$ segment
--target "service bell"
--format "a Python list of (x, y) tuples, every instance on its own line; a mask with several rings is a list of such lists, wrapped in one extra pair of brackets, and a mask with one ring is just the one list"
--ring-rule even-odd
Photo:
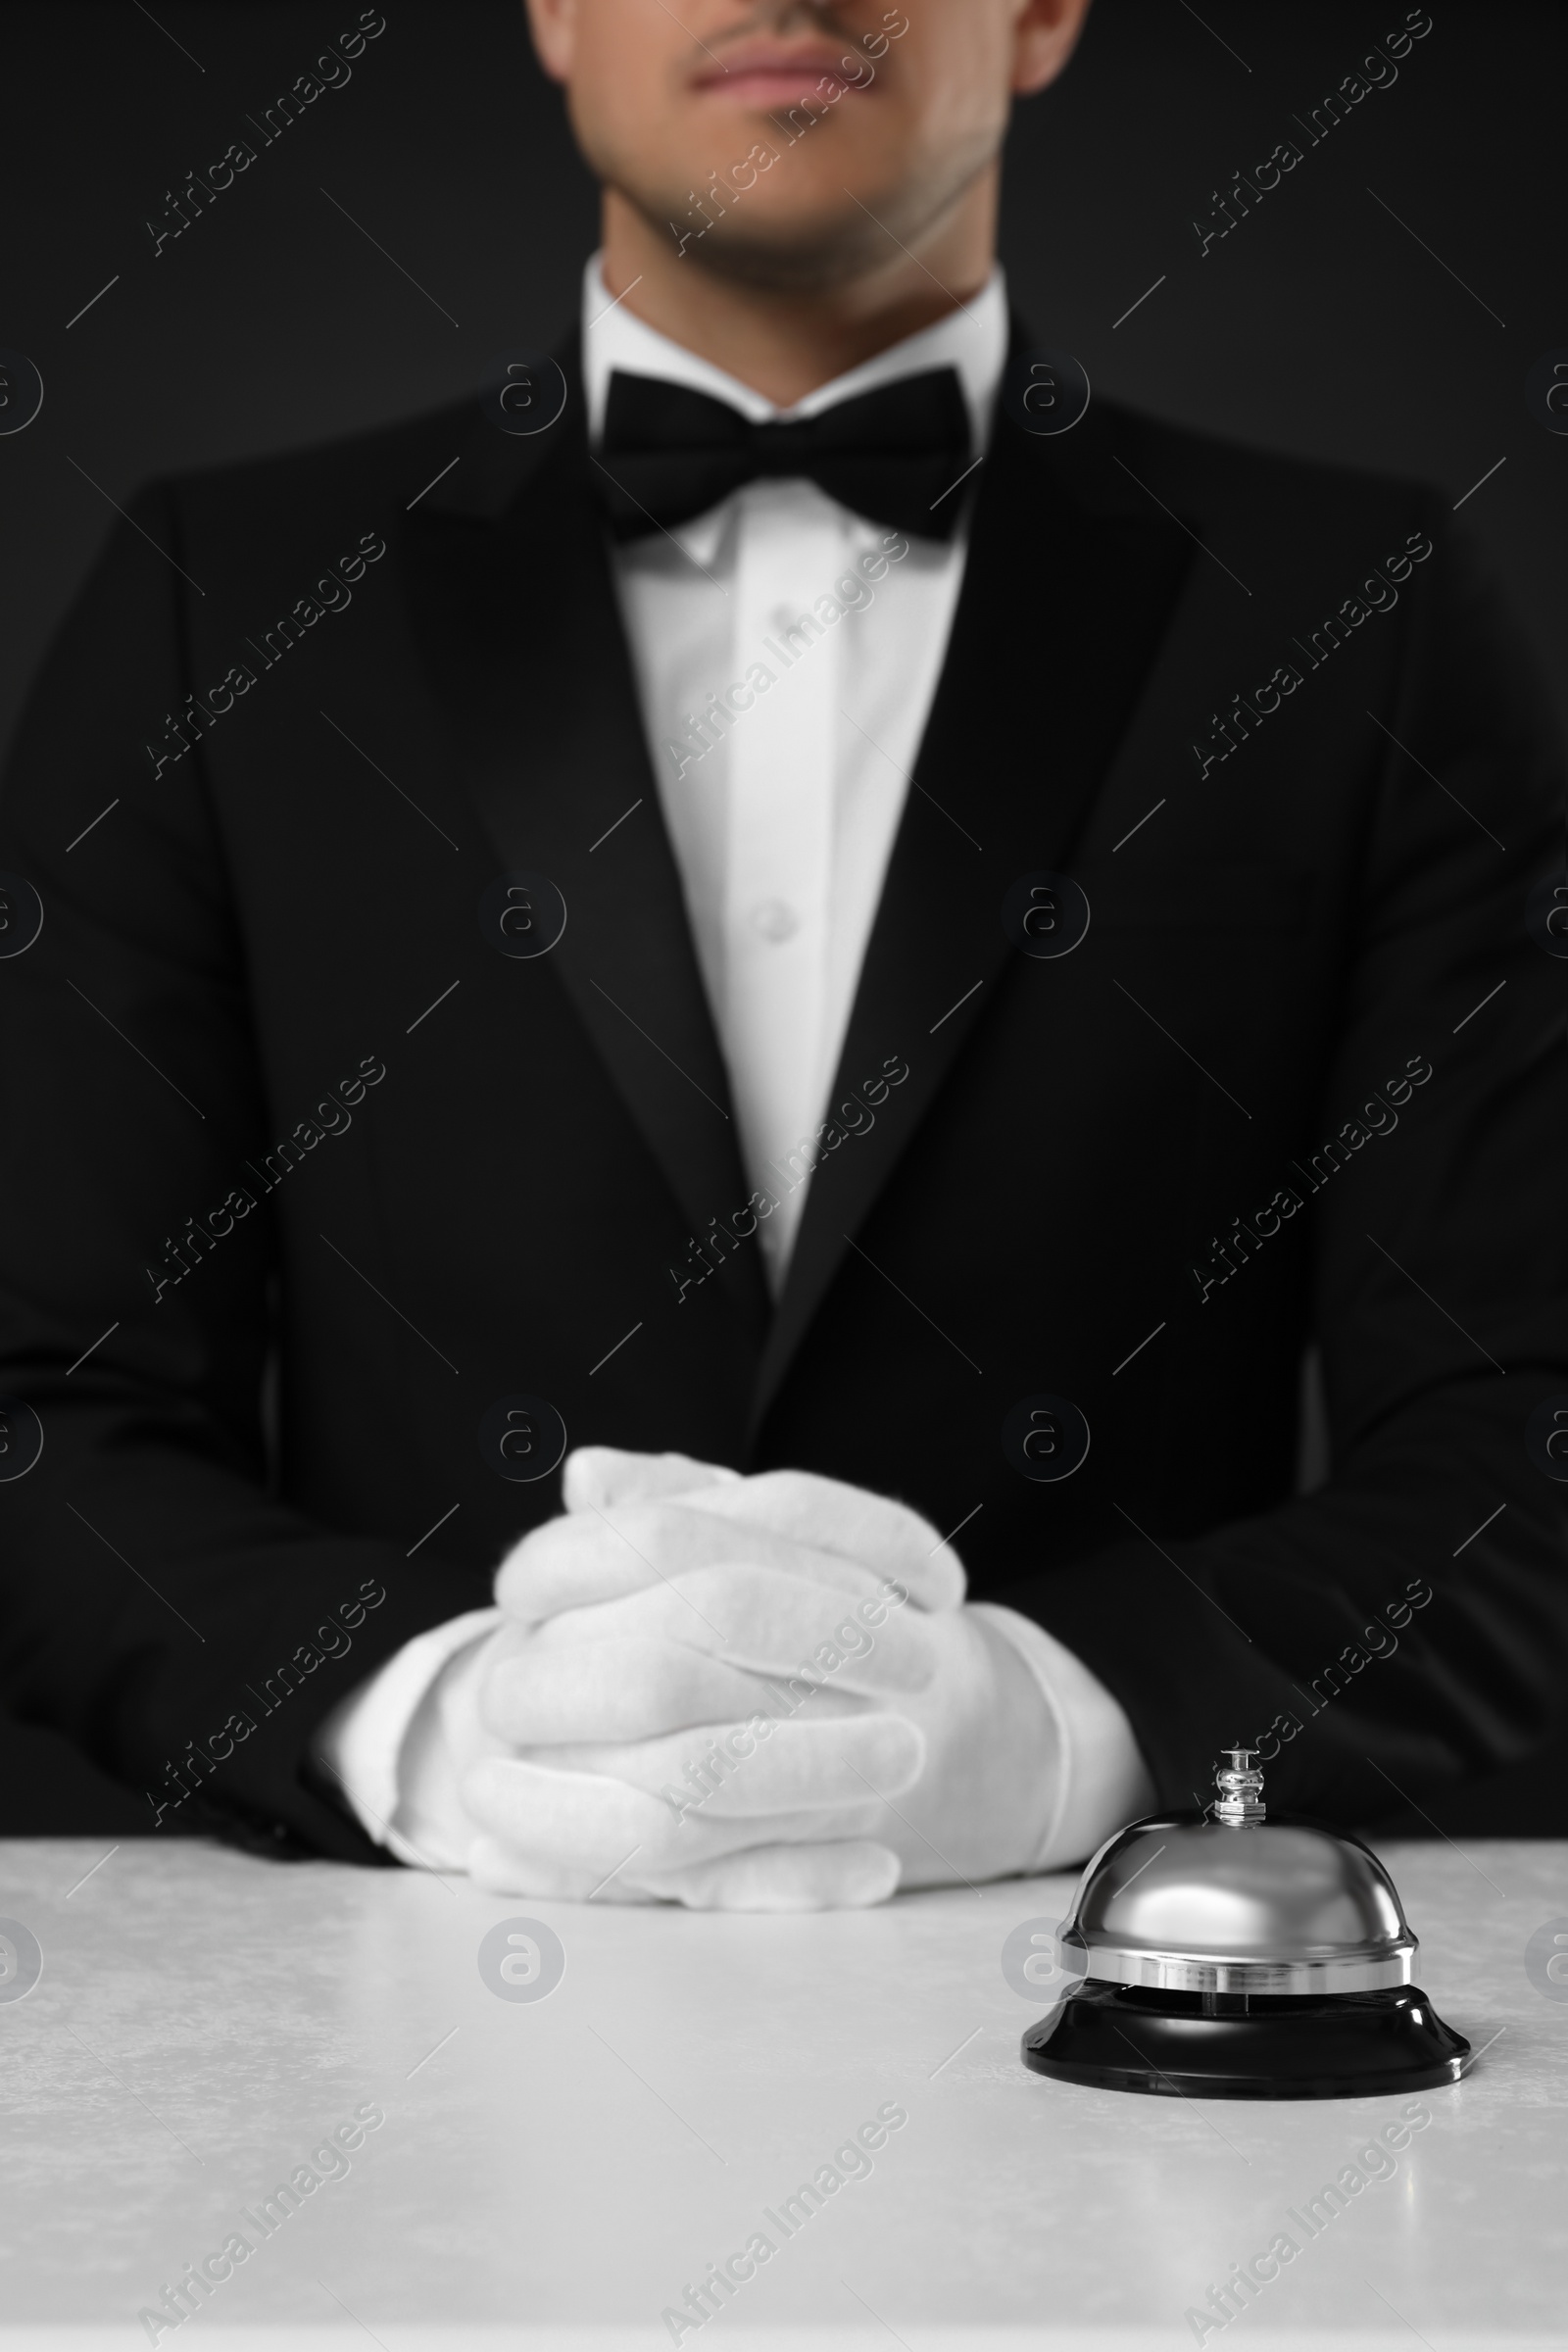
[(1152, 1815), (1116, 1832), (1089, 1861), (1055, 1941), (1058, 1966), (1078, 1983), (1022, 2037), (1022, 2062), (1036, 2073), (1102, 2087), (1199, 2097), (1304, 2098), (1383, 2095), (1457, 2082), (1471, 2045), (1440, 2020), (1411, 1977), (1417, 1945), (1387, 1871), (1355, 1837), (1304, 1819), (1268, 1818), (1250, 1749), (1237, 1747), (1215, 1775), (1220, 1795), (1205, 1812)]

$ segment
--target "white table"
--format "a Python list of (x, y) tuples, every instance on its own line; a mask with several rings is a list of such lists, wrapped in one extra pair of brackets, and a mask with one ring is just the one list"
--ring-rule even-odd
[[(239, 2230), (256, 2247), (203, 2307), (199, 2330), (259, 2352), (288, 2346), (656, 2352), (672, 2339), (660, 2315), (760, 2229), (778, 2249), (685, 2344), (928, 2352), (1138, 2352), (1195, 2341), (1183, 2313), (1269, 2241), (1402, 2102), (1197, 2103), (1059, 2086), (1022, 2070), (1017, 2038), (1048, 2002), (1010, 1990), (998, 1964), (1004, 1937), (1020, 1920), (1059, 1918), (1073, 1882), (1056, 1878), (907, 1898), (871, 1912), (778, 1919), (502, 1899), (416, 1873), (264, 1863), (203, 1844), (147, 1839), (111, 1852), (74, 1840), (0, 1845), (0, 1909), (39, 1938), (45, 1970), (27, 1998), (0, 2004), (5, 2131), (0, 2343), (73, 2352), (146, 2344), (136, 2314)], [(1211, 2344), (1281, 2337), (1297, 2348), (1520, 2352), (1568, 2343), (1568, 2005), (1535, 1989), (1522, 1961), (1531, 1932), (1568, 1909), (1568, 1846), (1499, 1843), (1391, 1847), (1386, 1856), (1423, 1947), (1417, 1980), (1483, 2055), (1460, 2085), (1423, 2094), (1432, 2123)], [(482, 1982), (475, 1954), (487, 1929), (519, 1914), (554, 1926), (567, 1952), (564, 1978), (544, 2000), (502, 1999)], [(764, 2220), (887, 2102), (907, 2113), (871, 2162), (785, 2236)], [(243, 2219), (363, 2105), (386, 2120), (265, 2239)]]

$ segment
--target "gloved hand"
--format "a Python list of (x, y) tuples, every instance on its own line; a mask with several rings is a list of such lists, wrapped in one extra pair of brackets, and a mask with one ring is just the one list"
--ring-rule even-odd
[(749, 1479), (684, 1459), (585, 1447), (568, 1458), (563, 1486), (567, 1514), (529, 1534), (502, 1565), (495, 1594), (509, 1621), (456, 1668), (457, 1712), (477, 1717), (458, 1782), (464, 1808), (482, 1832), (467, 1859), (478, 1881), (506, 1892), (621, 1899), (675, 1898), (698, 1907), (814, 1908), (874, 1902), (903, 1886), (971, 1882), (1027, 1867), (1040, 1846), (1054, 1797), (1054, 1722), (1031, 1671), (983, 1610), (962, 1607), (962, 1565), (930, 1526), (905, 1506), (809, 1473), (775, 1472)]

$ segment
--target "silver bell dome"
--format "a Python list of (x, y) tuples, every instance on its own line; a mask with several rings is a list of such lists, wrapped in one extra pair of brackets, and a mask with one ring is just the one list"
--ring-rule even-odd
[(1252, 1751), (1238, 1747), (1216, 1777), (1221, 1795), (1204, 1818), (1153, 1815), (1110, 1837), (1087, 1865), (1057, 1938), (1058, 1965), (1070, 1976), (1127, 1986), (1214, 1994), (1322, 1995), (1382, 1990), (1409, 1984), (1417, 1947), (1391, 1879), (1369, 1847), (1350, 1835), (1301, 1821), (1268, 1820), (1261, 1798), (1262, 1773), (1249, 1767)]

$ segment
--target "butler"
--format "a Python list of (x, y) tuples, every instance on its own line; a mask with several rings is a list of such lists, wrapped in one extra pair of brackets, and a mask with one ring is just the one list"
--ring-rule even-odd
[[(1006, 109), (1065, 64), (1084, 0), (532, 0), (533, 34), (604, 190), (603, 245), (555, 355), (503, 356), (474, 401), (340, 446), (151, 487), (112, 542), (43, 671), (6, 787), (4, 1360), (5, 1697), (147, 1792), (153, 1820), (208, 1824), (267, 1849), (441, 1865), (515, 1892), (762, 1907), (838, 1903), (1070, 1861), (1149, 1801), (1187, 1804), (1223, 1739), (1257, 1738), (1279, 1799), (1349, 1823), (1540, 1746), (1568, 1690), (1560, 1488), (1535, 1424), (1566, 1391), (1560, 986), (1524, 910), (1560, 857), (1555, 773), (1536, 692), (1435, 497), (1229, 447), (1097, 401), (1006, 307), (992, 237)], [(1297, 1493), (1298, 1369), (1312, 1343), (1323, 1358), (1333, 1473)], [(1429, 1594), (1392, 1648), (1366, 1634), (1391, 1592)], [(350, 1646), (331, 1612), (367, 1593)]]

